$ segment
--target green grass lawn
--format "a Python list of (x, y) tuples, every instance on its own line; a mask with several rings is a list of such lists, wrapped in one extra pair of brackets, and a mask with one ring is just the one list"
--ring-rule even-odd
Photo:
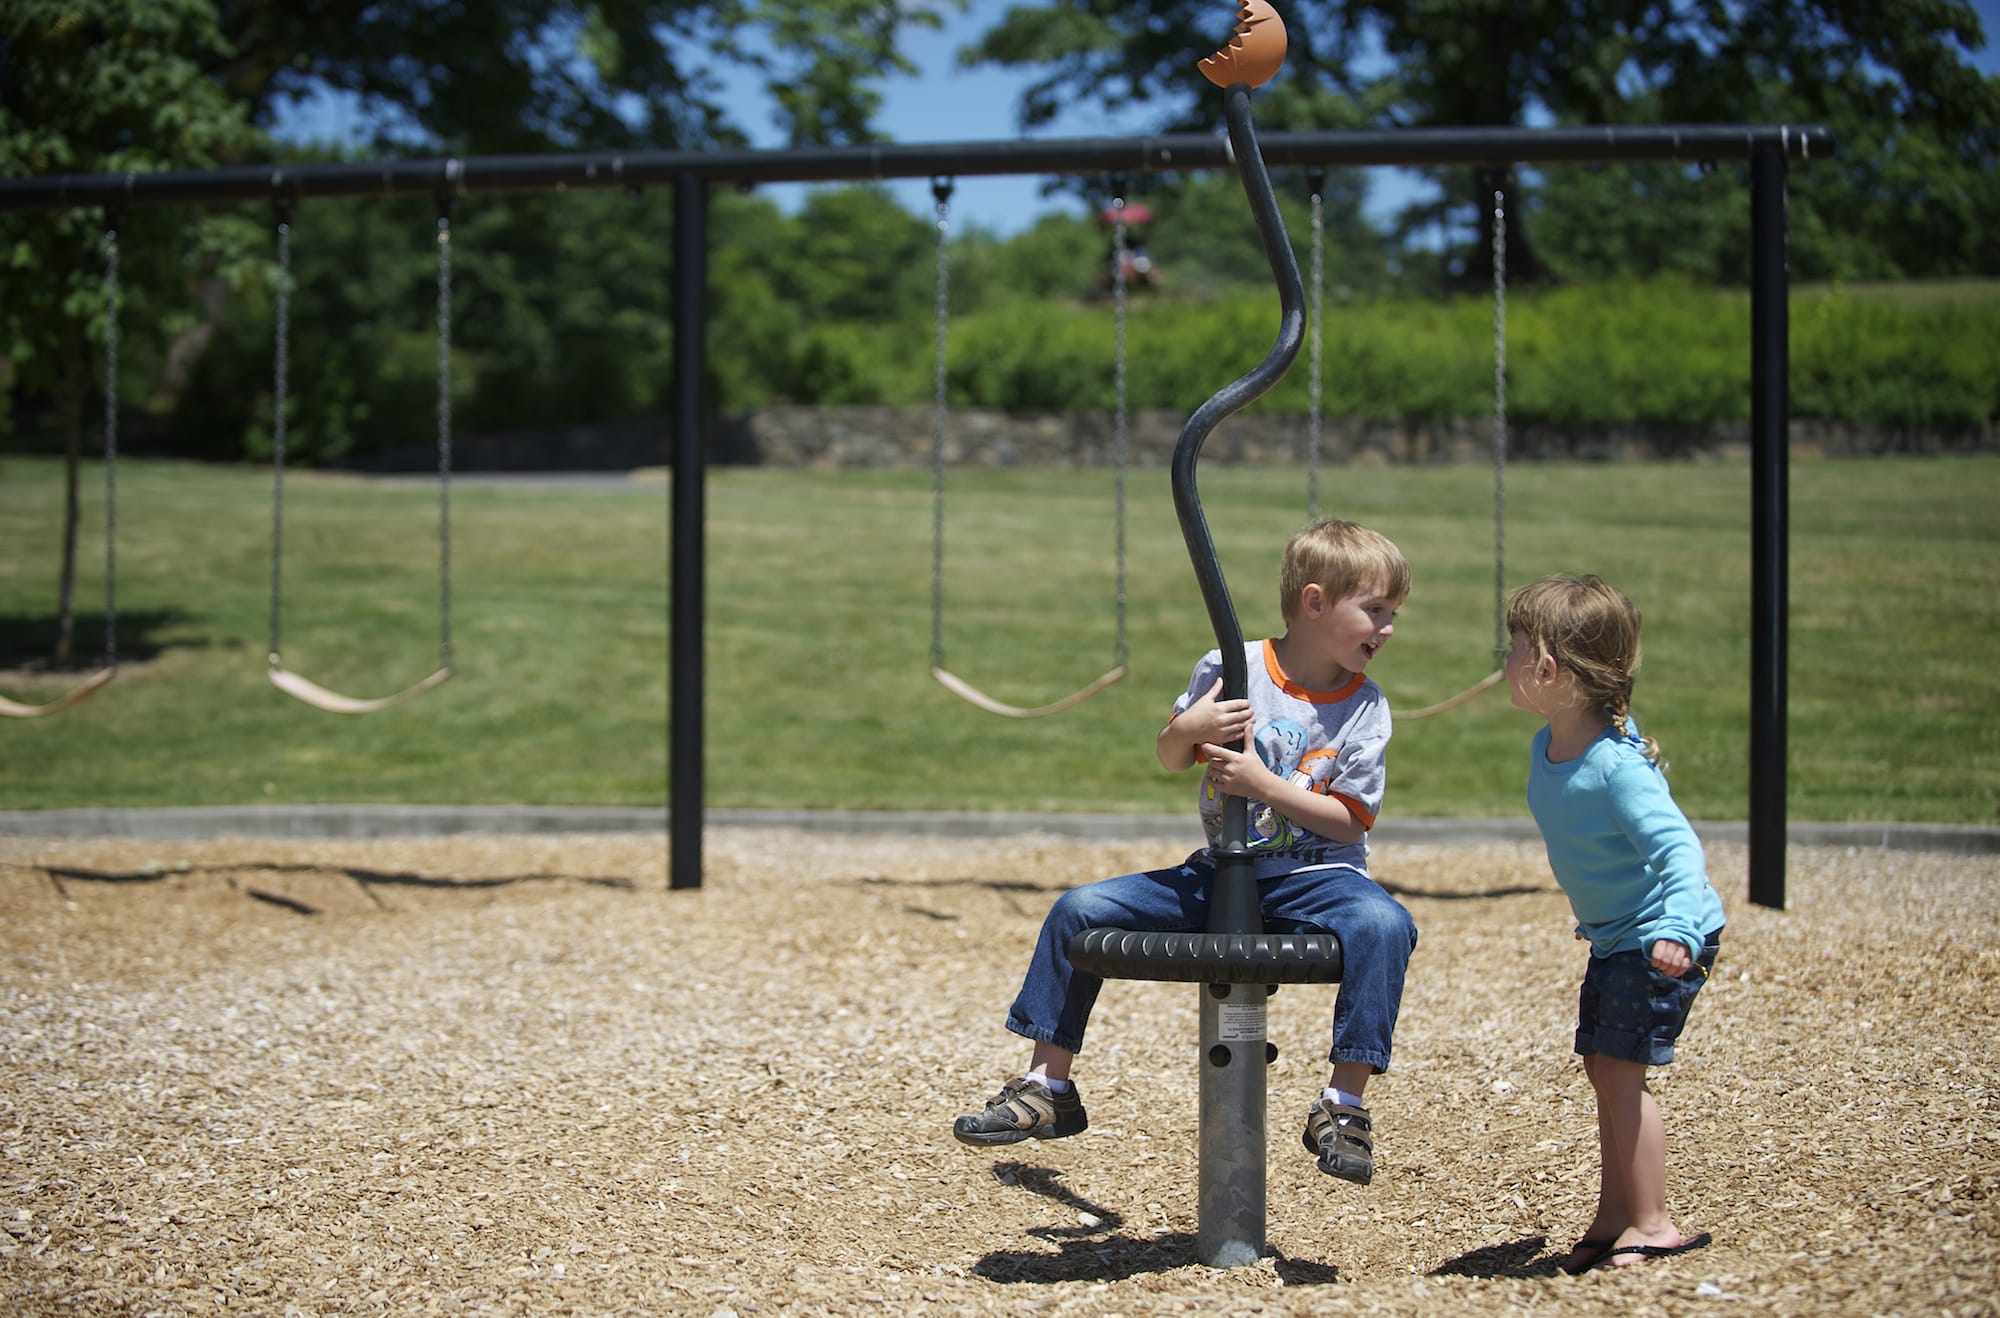
[[(459, 485), (453, 496), (457, 678), (408, 704), (366, 717), (330, 715), (294, 702), (266, 684), (270, 535), (269, 475), (256, 469), (126, 461), (119, 468), (119, 645), (140, 658), (96, 697), (58, 716), (0, 722), (0, 804), (13, 808), (308, 802), (658, 804), (666, 798), (667, 500), (659, 482), (613, 491)], [(723, 469), (709, 474), (705, 725), (709, 806), (1151, 812), (1187, 810), (1194, 783), (1156, 768), (1151, 738), (1211, 635), (1160, 469), (1130, 473), (1127, 679), (1070, 714), (1025, 722), (968, 706), (929, 678), (931, 497), (929, 473)], [(2000, 635), (2000, 458), (1801, 461), (1792, 469), (1789, 812), (1797, 819), (2000, 823), (2000, 751), (1993, 658)], [(1667, 750), (1677, 797), (1699, 819), (1743, 819), (1748, 804), (1749, 472), (1743, 463), (1517, 465), (1508, 472), (1507, 584), (1550, 572), (1598, 571), (1625, 588), (1647, 613), (1647, 657), (1634, 708)], [(1110, 666), (1116, 641), (1110, 472), (965, 470), (950, 474), (944, 630), (947, 666), (1000, 701), (1037, 706), (1080, 687)], [(427, 673), (437, 662), (435, 488), (324, 475), (288, 478), (284, 652), (287, 665), (348, 695), (384, 695)], [(1460, 692), (1493, 669), (1492, 472), (1475, 465), (1323, 470), (1321, 508), (1376, 525), (1404, 546), (1417, 575), (1394, 642), (1370, 672), (1407, 711)], [(1403, 724), (1392, 747), (1388, 815), (1520, 815), (1531, 720), (1495, 689), (1447, 715)], [(1276, 556), (1304, 515), (1304, 473), (1281, 468), (1204, 471), (1203, 496), (1246, 635), (1276, 628)], [(61, 465), (41, 459), (0, 460), (0, 655), (41, 647), (54, 606)], [(101, 471), (87, 473), (77, 642), (88, 656), (102, 639)], [(0, 673), (0, 692), (45, 700), (65, 679)]]
[[(660, 483), (612, 493), (457, 486), (453, 493), (455, 679), (403, 706), (361, 717), (328, 714), (294, 701), (266, 683), (271, 541), (269, 475), (255, 469), (122, 461), (118, 476), (118, 608), (121, 652), (145, 658), (84, 704), (45, 719), (0, 721), (0, 798), (13, 808), (86, 805), (139, 806), (260, 802), (659, 803), (665, 795), (666, 512)], [(346, 695), (385, 696), (431, 672), (438, 662), (437, 493), (433, 485), (292, 473), (287, 480), (283, 653), (287, 666)], [(20, 654), (22, 631), (43, 631), (55, 604), (60, 464), (12, 459), (0, 468), (0, 653)], [(82, 655), (95, 656), (102, 643), (102, 483), (94, 466), (87, 480), (77, 639)], [(63, 688), (54, 680), (4, 688), (17, 699)]]

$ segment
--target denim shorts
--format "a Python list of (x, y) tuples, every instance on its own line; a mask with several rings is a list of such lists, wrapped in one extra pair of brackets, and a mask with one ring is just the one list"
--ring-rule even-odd
[(1701, 953), (1683, 976), (1674, 979), (1654, 968), (1646, 951), (1633, 950), (1590, 959), (1579, 993), (1579, 1013), (1574, 1052), (1586, 1056), (1597, 1054), (1650, 1066), (1670, 1063), (1694, 999), (1712, 971), (1719, 947), (1719, 931), (1708, 935)]

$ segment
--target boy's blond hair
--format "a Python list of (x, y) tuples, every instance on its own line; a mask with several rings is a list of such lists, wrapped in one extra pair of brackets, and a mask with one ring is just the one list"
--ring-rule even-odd
[[(1508, 599), (1506, 625), (1509, 632), (1523, 634), (1537, 660), (1547, 656), (1573, 677), (1583, 692), (1621, 734), (1626, 729), (1635, 677), (1642, 662), (1642, 613), (1624, 593), (1592, 573), (1577, 577), (1551, 576), (1516, 589)], [(1641, 737), (1648, 758), (1660, 762), (1659, 744), (1649, 737)]]
[(1399, 548), (1383, 534), (1353, 522), (1329, 518), (1304, 528), (1290, 540), (1283, 555), (1280, 586), (1282, 616), (1289, 625), (1297, 614), (1306, 586), (1315, 584), (1336, 600), (1364, 592), (1374, 592), (1389, 600), (1407, 599), (1413, 581), (1410, 566)]

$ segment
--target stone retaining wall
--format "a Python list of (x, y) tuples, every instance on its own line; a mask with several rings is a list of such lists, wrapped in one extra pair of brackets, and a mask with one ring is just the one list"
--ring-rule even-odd
[[(934, 419), (929, 409), (877, 407), (774, 407), (715, 423), (710, 460), (723, 463), (832, 467), (923, 467), (932, 461)], [(1068, 467), (1106, 466), (1115, 462), (1115, 418), (1102, 412), (1020, 414), (964, 409), (952, 411), (945, 426), (944, 457), (950, 465)], [(1734, 422), (1700, 426), (1645, 424), (1590, 426), (1514, 425), (1508, 431), (1508, 460), (1714, 459), (1748, 454), (1748, 423)], [(1407, 420), (1339, 417), (1323, 419), (1317, 451), (1322, 462), (1358, 465), (1493, 460), (1493, 428), (1490, 419)], [(1904, 429), (1813, 420), (1795, 420), (1790, 424), (1791, 448), (1798, 457), (1991, 451), (1996, 447), (1994, 427), (1962, 431)], [(1304, 464), (1313, 448), (1306, 417), (1249, 414), (1227, 418), (1204, 443), (1203, 458), (1229, 464)], [(1128, 424), (1127, 457), (1132, 466), (1166, 466), (1186, 418), (1178, 412), (1149, 410), (1133, 413)]]
[[(932, 461), (934, 419), (930, 408), (784, 406), (710, 421), (710, 461), (714, 464), (868, 468), (927, 467)], [(665, 417), (644, 417), (584, 426), (460, 435), (454, 442), (454, 467), (466, 471), (593, 471), (671, 464), (671, 420)], [(1023, 413), (958, 408), (947, 419), (944, 457), (952, 466), (1102, 467), (1115, 462), (1115, 421), (1107, 412)], [(1710, 460), (1747, 454), (1747, 422), (1698, 426), (1645, 424), (1589, 426), (1513, 425), (1508, 434), (1509, 461), (1668, 459)], [(1492, 462), (1491, 419), (1416, 420), (1332, 417), (1323, 420), (1318, 455), (1325, 464)], [(1790, 425), (1792, 452), (1799, 457), (1990, 452), (2000, 448), (1993, 425), (1955, 430), (1890, 427), (1796, 419)], [(1234, 464), (1305, 464), (1311, 447), (1307, 418), (1252, 413), (1227, 418), (1204, 443), (1203, 460)], [(1133, 413), (1128, 424), (1128, 462), (1133, 467), (1166, 467), (1186, 416), (1175, 411), (1147, 410)], [(426, 444), (368, 455), (352, 465), (364, 471), (434, 471), (436, 449)]]

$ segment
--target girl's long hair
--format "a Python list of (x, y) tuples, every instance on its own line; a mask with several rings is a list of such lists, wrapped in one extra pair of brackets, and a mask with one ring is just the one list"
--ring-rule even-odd
[[(1620, 591), (1594, 574), (1575, 577), (1551, 576), (1516, 589), (1510, 597), (1507, 609), (1507, 629), (1525, 635), (1538, 658), (1549, 657), (1574, 677), (1585, 694), (1621, 735), (1631, 733), (1630, 712), (1633, 683), (1642, 659), (1640, 610)], [(1641, 734), (1638, 739), (1648, 759), (1664, 767), (1658, 742)]]

